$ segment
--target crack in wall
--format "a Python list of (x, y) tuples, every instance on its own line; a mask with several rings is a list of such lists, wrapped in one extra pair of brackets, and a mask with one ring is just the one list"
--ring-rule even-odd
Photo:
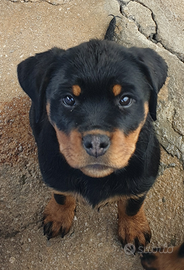
[[(128, 19), (133, 20), (136, 25), (138, 29), (138, 31), (151, 41), (154, 43), (158, 43), (157, 39), (156, 38), (158, 27), (158, 25), (156, 21), (155, 16), (152, 10), (147, 6), (145, 4), (135, 0), (136, 1), (132, 0), (131, 0), (126, 2), (125, 1), (121, 1), (122, 4), (124, 4), (120, 6), (120, 10), (121, 14), (127, 18)], [(142, 28), (141, 24), (137, 22), (135, 18), (132, 17), (134, 16), (127, 16), (125, 12), (124, 11), (123, 5), (124, 6), (129, 6), (127, 5), (131, 2), (135, 2), (141, 5), (150, 11), (151, 15), (151, 17), (155, 25), (155, 33), (152, 33), (147, 37), (142, 30)]]
[(152, 20), (154, 21), (156, 29), (155, 33), (152, 38), (152, 41), (153, 39), (154, 43), (158, 43), (156, 36), (157, 37), (158, 30), (158, 26), (157, 22), (155, 18), (155, 16), (151, 9), (150, 8)]
[[(137, 27), (139, 32), (142, 34), (148, 39), (155, 43), (157, 43), (156, 39), (155, 38), (155, 37), (157, 33), (158, 26), (155, 20), (154, 19), (154, 15), (152, 11), (151, 14), (151, 15), (153, 22), (154, 20), (155, 26), (155, 32), (150, 34), (149, 36), (146, 36), (144, 32), (143, 30), (142, 32), (142, 27), (141, 25), (136, 19), (133, 15), (127, 15), (124, 11), (124, 7), (122, 6), (120, 6), (120, 13), (125, 17), (130, 20), (134, 22)], [(129, 3), (133, 1), (130, 1), (124, 5), (127, 6), (128, 4)]]
[(179, 136), (183, 136), (183, 134), (176, 128), (175, 124), (175, 120), (174, 119), (176, 115), (176, 112), (177, 114), (175, 107), (174, 110), (172, 117), (172, 123), (171, 121), (172, 128)]
[[(176, 154), (175, 153), (171, 153), (170, 148), (169, 150), (167, 145), (167, 147), (160, 141), (159, 141), (161, 146), (169, 156), (174, 157), (176, 157), (182, 166), (184, 170), (184, 161), (182, 157), (182, 153), (178, 147), (176, 145), (175, 147), (178, 151), (179, 154), (180, 152), (180, 157)], [(169, 145), (172, 145), (172, 142), (167, 141), (171, 144)], [(157, 136), (159, 137), (158, 134)]]
[(144, 33), (141, 29), (141, 25), (132, 17), (134, 16), (127, 16), (124, 11), (124, 7), (129, 6), (127, 5), (131, 2), (135, 2), (141, 5), (146, 8), (151, 12), (151, 16), (154, 23), (155, 23), (156, 29), (155, 33), (152, 36), (148, 37), (148, 39), (154, 43), (160, 43), (165, 50), (166, 50), (177, 57), (183, 64), (184, 62), (184, 57), (179, 53), (175, 51), (170, 48), (167, 47), (162, 41), (163, 40), (158, 39), (158, 24), (156, 20), (156, 17), (154, 13), (151, 8), (150, 8), (142, 2), (138, 0), (132, 0), (128, 1), (118, 0), (118, 1), (120, 4), (120, 13), (128, 19), (132, 20), (135, 23), (137, 27), (139, 32), (147, 38), (145, 34)]
[(159, 176), (164, 174), (165, 170), (172, 168), (175, 168), (176, 166), (176, 164), (174, 163), (164, 164), (166, 163), (160, 162), (159, 170), (158, 174)]

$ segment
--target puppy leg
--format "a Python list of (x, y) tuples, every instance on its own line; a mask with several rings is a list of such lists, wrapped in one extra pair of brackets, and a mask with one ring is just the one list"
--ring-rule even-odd
[(145, 197), (144, 195), (139, 197), (133, 198), (123, 198), (118, 201), (118, 212), (119, 218), (118, 222), (119, 230), (119, 236), (123, 246), (126, 244), (131, 243), (135, 245), (136, 249), (137, 249), (142, 246), (144, 246), (149, 242), (151, 237), (151, 233), (148, 222), (145, 215), (143, 207), (143, 204)]
[(46, 207), (44, 211), (44, 222), (43, 220), (44, 226), (44, 235), (47, 235), (48, 239), (49, 239), (58, 235), (61, 234), (62, 237), (69, 232), (74, 216), (74, 211), (76, 206), (76, 202), (75, 198), (71, 196), (54, 193), (53, 193), (51, 199)]
[(156, 251), (158, 252), (147, 253), (143, 253), (141, 256), (141, 262), (144, 269), (149, 270), (155, 269), (156, 270), (180, 270), (184, 269), (184, 242), (182, 245), (172, 248), (171, 247), (165, 248), (161, 248)]

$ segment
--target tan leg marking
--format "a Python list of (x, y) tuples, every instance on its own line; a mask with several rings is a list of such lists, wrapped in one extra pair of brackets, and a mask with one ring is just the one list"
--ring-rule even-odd
[(124, 245), (128, 243), (132, 243), (139, 246), (145, 246), (147, 241), (151, 236), (151, 233), (149, 225), (144, 212), (144, 206), (142, 205), (137, 213), (133, 216), (128, 216), (126, 213), (127, 200), (126, 198), (124, 199), (120, 199), (118, 202), (118, 213), (119, 217), (118, 224), (119, 229), (118, 230), (119, 236), (122, 243)]
[(47, 235), (49, 239), (56, 236), (60, 234), (62, 235), (62, 237), (69, 232), (74, 216), (74, 212), (76, 205), (76, 201), (74, 197), (72, 196), (66, 196), (65, 202), (64, 205), (61, 205), (56, 202), (54, 198), (54, 195), (52, 193), (52, 197), (45, 209), (44, 212), (44, 230)]

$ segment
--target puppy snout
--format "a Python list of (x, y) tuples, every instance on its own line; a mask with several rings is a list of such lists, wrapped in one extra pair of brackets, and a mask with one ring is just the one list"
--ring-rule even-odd
[(110, 138), (108, 136), (104, 135), (96, 134), (98, 135), (91, 135), (89, 134), (83, 137), (83, 146), (87, 153), (91, 156), (98, 157), (104, 155), (108, 149), (110, 145)]

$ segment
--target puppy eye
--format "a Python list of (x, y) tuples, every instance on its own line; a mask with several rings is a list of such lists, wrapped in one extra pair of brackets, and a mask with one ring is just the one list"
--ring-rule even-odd
[(75, 100), (72, 95), (68, 95), (64, 97), (63, 100), (64, 105), (69, 106), (74, 106), (75, 104)]
[(132, 98), (128, 96), (124, 96), (120, 99), (119, 103), (120, 105), (126, 108), (130, 107), (135, 100)]

